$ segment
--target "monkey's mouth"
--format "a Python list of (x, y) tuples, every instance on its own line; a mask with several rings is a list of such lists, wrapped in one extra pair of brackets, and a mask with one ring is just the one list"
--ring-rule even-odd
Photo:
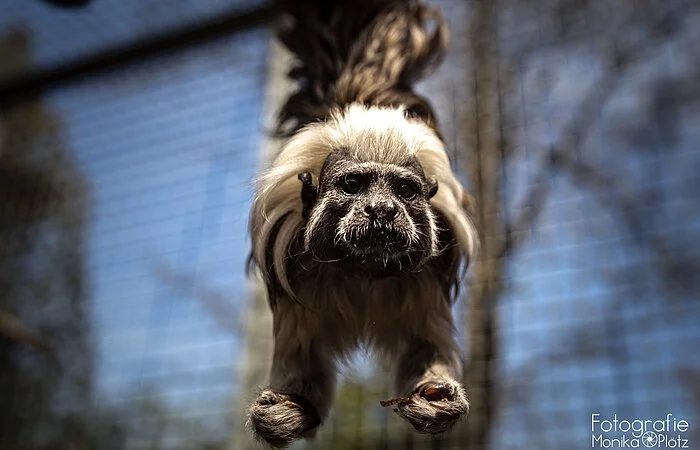
[(345, 245), (352, 257), (361, 263), (372, 263), (387, 268), (396, 264), (400, 269), (404, 259), (411, 260), (411, 254), (417, 250), (410, 247), (407, 235), (399, 230), (382, 227), (378, 227), (367, 230), (366, 232), (352, 235), (353, 238), (345, 242)]

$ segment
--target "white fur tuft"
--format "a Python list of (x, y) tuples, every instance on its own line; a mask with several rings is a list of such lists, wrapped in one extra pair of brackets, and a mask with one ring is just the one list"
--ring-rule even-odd
[[(335, 114), (325, 122), (312, 124), (300, 130), (288, 141), (270, 167), (259, 179), (250, 222), (250, 229), (253, 239), (253, 259), (267, 281), (274, 276), (289, 295), (294, 296), (287, 274), (286, 265), (292, 244), (305, 224), (302, 217), (301, 184), (297, 177), (301, 172), (310, 172), (316, 181), (327, 157), (334, 150), (344, 148), (361, 161), (394, 164), (408, 162), (411, 156), (415, 156), (428, 177), (434, 177), (438, 183), (438, 192), (431, 200), (431, 205), (447, 219), (465, 258), (471, 259), (477, 247), (477, 235), (474, 227), (462, 206), (464, 191), (453, 172), (442, 142), (429, 126), (419, 120), (407, 118), (403, 108), (369, 107), (353, 104), (341, 112)], [(272, 254), (272, 261), (267, 261), (266, 252), (274, 235), (275, 239)], [(274, 274), (268, 270), (271, 262)]]

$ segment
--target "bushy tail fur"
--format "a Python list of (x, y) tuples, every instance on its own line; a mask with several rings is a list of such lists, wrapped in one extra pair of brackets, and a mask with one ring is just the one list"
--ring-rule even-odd
[(448, 29), (439, 10), (425, 5), (419, 0), (280, 0), (284, 15), (284, 21), (278, 34), (280, 41), (296, 56), (296, 61), (288, 76), (298, 83), (298, 88), (280, 110), (278, 132), (283, 135), (289, 135), (309, 123), (327, 118), (332, 111), (354, 102), (393, 107), (402, 105), (410, 115), (422, 119), (438, 132), (435, 116), (427, 100), (413, 91), (413, 84), (436, 68), (443, 59), (449, 39)]

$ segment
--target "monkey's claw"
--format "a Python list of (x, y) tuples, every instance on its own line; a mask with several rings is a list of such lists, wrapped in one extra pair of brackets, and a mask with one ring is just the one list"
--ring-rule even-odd
[(253, 430), (256, 436), (277, 448), (284, 448), (297, 439), (304, 436), (320, 424), (320, 419), (314, 407), (302, 397), (295, 395), (282, 394), (267, 390), (261, 393), (252, 404), (249, 410), (248, 427)]
[(463, 415), (468, 411), (468, 403), (462, 387), (455, 381), (446, 382), (425, 382), (410, 396), (410, 401), (398, 403), (394, 411), (411, 424), (417, 432), (428, 434), (437, 434), (449, 430), (457, 421)]

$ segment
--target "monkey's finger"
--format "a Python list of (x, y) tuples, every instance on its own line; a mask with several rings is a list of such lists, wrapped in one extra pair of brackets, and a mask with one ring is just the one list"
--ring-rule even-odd
[(283, 405), (290, 407), (299, 409), (303, 409), (302, 406), (290, 400), (287, 400), (283, 402)]
[(411, 398), (407, 397), (399, 397), (394, 399), (386, 400), (380, 400), (380, 405), (383, 407), (388, 407), (399, 404), (406, 404), (411, 402)]

